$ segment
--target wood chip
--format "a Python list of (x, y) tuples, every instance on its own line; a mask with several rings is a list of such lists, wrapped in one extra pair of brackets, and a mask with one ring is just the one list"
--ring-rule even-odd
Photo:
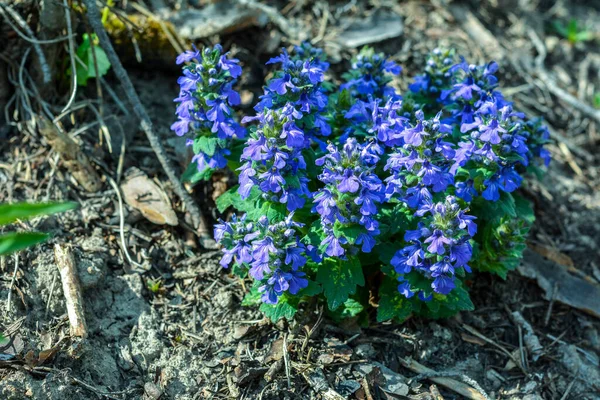
[(133, 167), (127, 171), (125, 180), (120, 187), (127, 204), (141, 212), (143, 216), (153, 223), (160, 225), (168, 224), (174, 226), (178, 225), (178, 220), (167, 195), (162, 188), (153, 181), (143, 172), (137, 168)]
[(171, 22), (177, 32), (178, 36), (184, 39), (195, 40), (225, 33), (232, 33), (253, 26), (263, 25), (267, 22), (267, 18), (255, 9), (244, 6), (235, 1), (227, 0), (209, 4), (201, 9), (191, 9), (180, 10), (169, 17), (169, 22)]
[(586, 278), (580, 275), (576, 276), (570, 273), (568, 268), (553, 261), (545, 259), (540, 255), (530, 250), (525, 250), (523, 262), (518, 269), (519, 273), (526, 277), (537, 280), (539, 286), (544, 290), (546, 299), (550, 301), (553, 296), (554, 289), (556, 286), (555, 300), (588, 313), (600, 319), (600, 285), (596, 284), (591, 277)]
[(366, 18), (354, 22), (344, 31), (340, 33), (336, 40), (339, 44), (347, 48), (356, 48), (368, 44), (380, 42), (384, 40), (395, 38), (401, 36), (404, 28), (402, 18), (396, 13), (378, 10)]

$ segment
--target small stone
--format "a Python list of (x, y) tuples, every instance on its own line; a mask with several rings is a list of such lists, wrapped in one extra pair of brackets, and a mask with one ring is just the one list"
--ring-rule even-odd
[(373, 344), (367, 343), (366, 343), (358, 345), (355, 349), (356, 355), (361, 358), (373, 358), (376, 356), (377, 352), (372, 345)]
[(162, 396), (163, 392), (157, 385), (151, 382), (146, 382), (144, 385), (144, 389), (145, 393), (149, 398), (153, 400), (157, 400)]

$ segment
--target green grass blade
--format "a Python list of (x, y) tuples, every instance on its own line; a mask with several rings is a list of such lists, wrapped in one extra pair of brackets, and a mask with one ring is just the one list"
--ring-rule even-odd
[(58, 213), (74, 209), (78, 207), (78, 203), (72, 202), (59, 203), (53, 202), (55, 203), (26, 203), (4, 204), (0, 205), (0, 226), (9, 224), (19, 220), (26, 220), (37, 216)]
[(40, 243), (48, 239), (49, 235), (48, 234), (33, 232), (28, 232), (26, 233), (10, 233), (0, 236), (0, 255), (4, 255), (15, 252)]

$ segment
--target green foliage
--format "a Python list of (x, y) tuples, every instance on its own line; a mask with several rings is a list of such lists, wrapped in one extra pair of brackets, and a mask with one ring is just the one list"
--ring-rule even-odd
[[(74, 209), (78, 206), (77, 203), (42, 203), (38, 204), (22, 203), (4, 204), (0, 205), (0, 226), (8, 225), (17, 221), (24, 221), (35, 217), (52, 214)], [(49, 235), (43, 233), (31, 232), (22, 232), (24, 233), (11, 232), (0, 236), (0, 255), (3, 255), (22, 250), (26, 248), (42, 242), (48, 239)]]
[[(530, 229), (535, 219), (531, 203), (521, 196), (509, 194), (511, 201), (501, 199), (506, 205), (498, 208), (491, 218), (480, 224), (480, 229), (474, 240), (478, 245), (474, 247), (474, 255), (472, 265), (477, 270), (494, 273), (505, 279), (509, 271), (516, 269), (521, 261), (522, 254), (526, 247), (525, 240)], [(498, 210), (505, 210), (504, 215)]]
[(260, 294), (257, 287), (253, 287), (251, 291), (247, 295), (242, 304), (252, 305), (261, 304), (260, 309), (268, 318), (275, 322), (283, 318), (291, 321), (298, 310), (299, 304), (304, 297), (308, 298), (313, 297), (321, 293), (321, 286), (315, 282), (309, 281), (309, 285), (298, 293), (296, 296), (292, 296), (286, 293), (280, 297), (278, 303), (274, 305), (267, 304), (260, 301)]
[(360, 261), (355, 257), (349, 257), (348, 260), (343, 260), (331, 258), (326, 258), (318, 270), (316, 279), (322, 286), (327, 303), (330, 310), (335, 310), (349, 299), (350, 295), (356, 293), (356, 288), (365, 284), (363, 272)]
[(269, 318), (275, 322), (283, 318), (290, 320), (292, 320), (298, 309), (298, 305), (299, 301), (296, 297), (289, 297), (286, 293), (279, 298), (278, 304), (273, 305), (262, 303), (259, 309)]
[[(77, 84), (80, 86), (87, 86), (88, 79), (105, 76), (111, 65), (105, 52), (98, 44), (98, 39), (95, 34), (90, 35), (86, 34), (82, 35), (83, 41), (78, 47), (76, 51), (76, 55), (82, 63), (76, 62)], [(71, 74), (71, 70), (69, 69), (68, 73)]]
[(238, 192), (239, 186), (236, 185), (220, 196), (216, 201), (216, 205), (219, 212), (223, 213), (228, 208), (232, 206), (241, 211), (249, 213), (252, 212), (259, 212), (262, 206), (258, 203), (260, 195), (260, 191), (256, 187), (252, 189), (250, 196), (246, 199), (242, 199)]
[(580, 28), (577, 19), (571, 18), (566, 26), (560, 21), (554, 21), (552, 25), (555, 31), (564, 38), (568, 40), (572, 44), (576, 44), (578, 43), (592, 40), (594, 36), (592, 32), (586, 28)]
[(412, 302), (408, 299), (397, 290), (398, 285), (396, 280), (389, 276), (385, 276), (379, 292), (380, 298), (377, 310), (377, 321), (380, 322), (391, 320), (398, 322), (402, 322), (408, 318), (412, 312)]
[(162, 285), (162, 282), (160, 278), (156, 278), (158, 279), (149, 279), (147, 282), (147, 286), (150, 291), (155, 295), (159, 293), (161, 289)]
[(182, 174), (181, 181), (190, 183), (193, 185), (201, 181), (206, 181), (211, 177), (215, 170), (211, 168), (206, 168), (202, 170), (198, 169), (197, 163), (194, 162), (189, 164), (185, 172)]
[(49, 235), (43, 233), (29, 232), (25, 232), (23, 233), (10, 233), (0, 236), (0, 255), (4, 255), (22, 250), (40, 243), (48, 239)]

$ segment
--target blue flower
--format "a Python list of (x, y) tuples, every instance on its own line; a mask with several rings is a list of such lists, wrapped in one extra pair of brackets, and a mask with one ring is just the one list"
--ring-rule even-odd
[(495, 202), (499, 200), (500, 196), (499, 189), (501, 188), (501, 184), (497, 176), (495, 174), (491, 179), (487, 179), (483, 182), (485, 189), (482, 194), (482, 197), (487, 200)]
[[(196, 139), (202, 139), (216, 135), (220, 141), (216, 142), (213, 154), (206, 154), (196, 149), (196, 153), (193, 159), (199, 170), (223, 168), (227, 165), (227, 158), (231, 153), (228, 148), (230, 140), (235, 138), (239, 139), (245, 137), (245, 130), (235, 121), (231, 107), (240, 103), (239, 95), (232, 87), (235, 78), (241, 74), (241, 69), (238, 65), (238, 60), (228, 59), (226, 54), (222, 54), (222, 48), (218, 45), (213, 48), (207, 48), (201, 53), (195, 48), (185, 52), (177, 58), (177, 64), (190, 63), (183, 67), (183, 74), (178, 80), (180, 87), (180, 94), (175, 100), (178, 104), (176, 112), (178, 120), (170, 126), (177, 136), (183, 136), (193, 133)], [(190, 146), (194, 145), (194, 140), (187, 139), (185, 144)]]
[(446, 250), (444, 245), (448, 245), (452, 243), (452, 241), (446, 237), (442, 231), (438, 229), (433, 231), (431, 236), (425, 239), (424, 243), (431, 243), (427, 248), (428, 251), (432, 253), (441, 255), (445, 253)]
[(449, 277), (444, 275), (440, 275), (435, 278), (431, 285), (431, 286), (435, 292), (441, 294), (446, 295), (450, 293), (456, 286), (453, 279)]

